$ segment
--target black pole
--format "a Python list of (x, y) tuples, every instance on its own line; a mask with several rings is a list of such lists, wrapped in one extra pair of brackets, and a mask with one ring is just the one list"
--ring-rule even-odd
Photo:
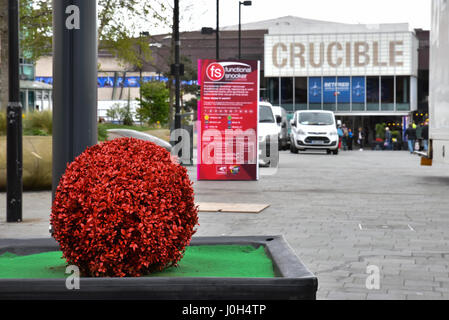
[(217, 0), (216, 11), (216, 16), (217, 14), (216, 21), (217, 25), (216, 26), (216, 59), (218, 60), (220, 55), (219, 54), (219, 0)]
[(142, 32), (140, 32), (139, 37), (140, 37), (139, 50), (139, 57), (141, 65), (140, 64), (139, 71), (139, 96), (140, 100), (139, 102), (141, 106), (142, 104), (142, 70), (143, 66), (142, 51), (141, 43), (142, 41)]
[(174, 70), (175, 76), (175, 127), (174, 125), (175, 130), (181, 128), (180, 101), (180, 48), (179, 25), (179, 0), (175, 0), (174, 7), (174, 20), (173, 27), (175, 50), (175, 66)]
[(19, 60), (19, 0), (9, 0), (8, 5), (9, 50), (9, 102), (7, 108), (7, 222), (22, 222), (22, 169), (23, 161), (22, 138), (22, 106), (20, 100)]
[(239, 0), (239, 24), (238, 39), (239, 43), (238, 48), (238, 58), (240, 61), (241, 57), (241, 6), (242, 4)]
[(61, 177), (64, 173), (67, 165), (72, 161), (88, 147), (97, 144), (97, 14), (97, 1), (89, 0), (53, 0), (53, 95), (54, 99), (53, 116), (53, 198)]

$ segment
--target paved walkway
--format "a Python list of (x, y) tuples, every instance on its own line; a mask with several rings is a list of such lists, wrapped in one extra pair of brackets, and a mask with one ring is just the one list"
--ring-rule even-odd
[[(279, 170), (275, 176), (263, 176), (260, 182), (195, 182), (196, 200), (201, 202), (270, 203), (271, 207), (260, 214), (201, 213), (197, 236), (244, 235), (284, 235), (300, 258), (319, 279), (318, 299), (449, 299), (449, 169), (442, 166), (420, 167), (418, 158), (406, 152), (361, 152), (355, 151), (333, 156), (322, 154), (303, 154), (295, 155), (285, 152), (281, 153)], [(0, 222), (0, 238), (47, 236), (51, 197), (50, 192), (34, 192), (24, 194), (24, 223), (16, 225)], [(366, 289), (367, 266), (375, 265), (380, 271), (380, 290), (370, 290)], [(0, 192), (0, 212), (5, 216), (5, 194)], [(189, 168), (191, 178), (196, 180), (196, 169)]]

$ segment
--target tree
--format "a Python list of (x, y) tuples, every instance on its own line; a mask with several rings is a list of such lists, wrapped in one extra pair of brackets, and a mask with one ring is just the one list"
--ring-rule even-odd
[[(167, 22), (165, 17), (166, 5), (160, 1), (124, 0), (98, 0), (98, 38), (99, 50), (106, 50), (125, 62), (140, 68), (143, 61), (149, 60), (151, 56), (151, 51), (144, 38), (139, 37), (139, 31), (148, 27)], [(22, 53), (28, 60), (37, 61), (41, 56), (50, 54), (52, 50), (52, 0), (20, 0), (21, 46)]]
[(168, 123), (169, 107), (169, 91), (164, 83), (156, 81), (149, 82), (143, 83), (140, 89), (141, 90), (142, 100), (138, 98), (137, 99), (140, 103), (140, 108), (137, 109), (137, 113), (140, 119), (147, 122), (151, 125), (157, 123), (158, 121), (162, 124)]
[(112, 105), (110, 109), (107, 110), (106, 114), (108, 118), (112, 119), (112, 121), (116, 121), (115, 120), (120, 118), (120, 104), (116, 103)]
[(134, 122), (133, 119), (133, 115), (131, 111), (131, 105), (130, 94), (130, 90), (128, 90), (128, 97), (127, 104), (125, 107), (121, 108), (119, 112), (121, 116), (121, 120), (122, 120), (124, 125), (131, 126), (132, 126)]

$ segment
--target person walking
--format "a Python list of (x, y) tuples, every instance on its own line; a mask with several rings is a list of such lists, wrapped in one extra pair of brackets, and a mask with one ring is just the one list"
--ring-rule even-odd
[(384, 146), (386, 150), (392, 150), (392, 134), (388, 126), (387, 128), (386, 126), (385, 131), (385, 137)]
[(361, 127), (358, 129), (357, 138), (357, 144), (360, 146), (359, 151), (363, 151), (364, 145), (364, 143), (365, 135), (362, 128)]
[(341, 148), (343, 137), (343, 131), (341, 127), (342, 126), (338, 126), (337, 132), (339, 137), (339, 142), (338, 149), (342, 149)]
[(425, 152), (429, 151), (428, 150), (429, 131), (429, 124), (428, 120), (426, 120), (421, 132), (424, 149)]
[(408, 145), (410, 153), (413, 153), (414, 151), (415, 142), (417, 137), (416, 136), (416, 128), (415, 130), (412, 123), (410, 123), (408, 128), (405, 133), (405, 137), (406, 136), (408, 141)]
[(342, 125), (343, 137), (343, 150), (346, 151), (348, 150), (348, 138), (349, 136), (348, 129), (345, 124)]
[(352, 129), (348, 128), (348, 148), (351, 152), (353, 149), (353, 145), (354, 133), (353, 135)]

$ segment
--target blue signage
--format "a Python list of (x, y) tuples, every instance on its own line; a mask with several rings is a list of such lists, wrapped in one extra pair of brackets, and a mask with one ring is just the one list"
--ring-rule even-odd
[(98, 77), (97, 83), (100, 88), (105, 87), (113, 87), (113, 83), (114, 79), (113, 77)]
[(366, 87), (365, 82), (365, 78), (363, 77), (353, 77), (352, 80), (352, 103), (359, 103), (364, 104), (365, 102), (365, 89)]
[[(116, 83), (115, 86), (118, 87), (122, 86), (125, 87), (140, 87), (140, 78), (137, 76), (133, 76), (124, 78), (122, 77), (118, 77), (115, 79)], [(100, 88), (110, 88), (114, 87), (114, 76), (108, 77), (97, 77), (97, 86)], [(158, 81), (165, 82), (169, 81), (168, 77), (156, 76), (146, 76), (142, 78), (142, 82)], [(35, 77), (35, 81), (41, 82), (52, 85), (53, 83), (53, 77)], [(182, 81), (182, 85), (194, 85), (198, 83), (196, 80), (192, 80), (188, 81)]]
[(322, 78), (320, 77), (313, 77), (309, 78), (309, 103), (314, 104), (321, 104), (322, 100)]
[(324, 77), (323, 80), (323, 100), (325, 104), (336, 104), (337, 92), (337, 86), (336, 77)]
[(139, 77), (127, 77), (125, 81), (125, 87), (139, 87), (139, 79), (140, 81)]
[(351, 101), (350, 102), (351, 96), (351, 81), (350, 77), (338, 77), (337, 82), (337, 95), (338, 103), (345, 103), (349, 104)]
[(36, 76), (35, 81), (41, 82), (52, 85), (53, 83), (53, 78), (51, 77), (37, 77)]

